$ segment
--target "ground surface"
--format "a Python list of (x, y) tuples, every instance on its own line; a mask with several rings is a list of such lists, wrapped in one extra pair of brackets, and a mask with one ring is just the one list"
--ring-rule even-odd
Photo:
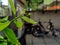
[(27, 35), (26, 38), (27, 45), (60, 45), (60, 36), (59, 36), (56, 38), (52, 36), (46, 37), (48, 36), (40, 37), (38, 38), (31, 35)]

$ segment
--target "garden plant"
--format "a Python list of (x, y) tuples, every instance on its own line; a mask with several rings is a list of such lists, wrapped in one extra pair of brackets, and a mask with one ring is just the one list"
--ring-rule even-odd
[[(21, 28), (23, 25), (23, 21), (20, 19), (22, 19), (27, 22), (30, 23), (35, 24), (36, 22), (30, 18), (29, 18), (26, 16), (24, 16), (24, 13), (23, 13), (18, 16), (16, 16), (16, 10), (15, 5), (13, 1), (14, 0), (8, 0), (11, 10), (13, 13), (14, 17), (11, 21), (7, 19), (10, 17), (8, 16), (3, 17), (5, 18), (0, 18), (0, 33), (2, 31), (5, 35), (7, 38), (8, 39), (4, 39), (4, 38), (1, 34), (0, 39), (0, 45), (21, 45), (17, 38), (16, 37), (13, 30), (10, 28), (9, 27), (9, 26), (13, 21), (16, 25), (16, 27)], [(18, 20), (19, 19), (21, 20)]]

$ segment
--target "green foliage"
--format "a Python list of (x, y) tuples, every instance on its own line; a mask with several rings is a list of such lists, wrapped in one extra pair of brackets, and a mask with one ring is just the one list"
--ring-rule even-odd
[(2, 23), (0, 21), (0, 31), (4, 30), (7, 26), (8, 27), (11, 22), (9, 21)]
[(8, 28), (6, 28), (2, 31), (4, 31), (4, 33), (10, 42), (14, 44), (19, 44), (19, 43), (12, 29)]
[(15, 20), (14, 22), (18, 28), (21, 28), (23, 26), (23, 22), (20, 20)]
[(0, 17), (0, 22), (4, 22), (8, 20), (8, 16), (5, 17), (1, 19)]
[(4, 37), (0, 36), (0, 39), (4, 39)]
[[(11, 23), (11, 21), (8, 21), (8, 17), (8, 16), (1, 19), (0, 20), (0, 31), (4, 30), (3, 31), (4, 33), (8, 39), (12, 44), (13, 45), (13, 44), (18, 45), (22, 45), (20, 44), (19, 44), (19, 42), (18, 41), (12, 29), (8, 28), (7, 28)], [(16, 10), (14, 5), (13, 0), (8, 0), (12, 11), (15, 17), (16, 13)], [(3, 42), (1, 42), (0, 45), (7, 45), (7, 43)], [(19, 25), (18, 21), (17, 23), (20, 27), (22, 25)], [(0, 38), (2, 38), (1, 36)]]
[[(38, 5), (39, 7), (42, 2), (43, 4), (43, 0), (31, 0), (30, 1), (30, 5), (29, 3), (30, 6), (29, 7), (27, 6), (28, 7), (26, 8), (32, 8), (30, 9), (34, 10), (38, 9)], [(25, 5), (27, 5), (29, 4), (27, 2), (28, 1), (29, 1), (29, 0), (28, 0), (25, 2), (28, 4)], [(45, 1), (47, 0), (44, 0)]]
[[(13, 19), (10, 21), (8, 20), (8, 16), (4, 17), (5, 18), (0, 19), (0, 31), (3, 31), (6, 36), (8, 39), (8, 41), (12, 43), (11, 45), (16, 44), (14, 45), (19, 45), (17, 44), (21, 45), (17, 39), (12, 29), (7, 27), (11, 24), (11, 22), (14, 22), (18, 28), (22, 27), (23, 26), (23, 22), (20, 20), (22, 19), (28, 23), (37, 24), (35, 23), (38, 23), (33, 20), (25, 16), (17, 17), (16, 16), (16, 10), (14, 5), (14, 1), (13, 3), (14, 0), (8, 0), (11, 8), (11, 12), (12, 11), (14, 15), (14, 19)], [(0, 43), (0, 45), (7, 45), (7, 42), (3, 41), (5, 42)], [(21, 18), (19, 21), (18, 18)], [(1, 37), (0, 37), (0, 38), (4, 39)], [(24, 12), (25, 12), (25, 11), (24, 10)], [(23, 15), (24, 15), (24, 14), (23, 13)]]
[(3, 38), (5, 37), (0, 36), (0, 45), (7, 45), (7, 43), (5, 39)]
[(7, 45), (7, 43), (6, 42), (2, 42), (1, 44), (0, 42), (0, 45)]
[(9, 0), (8, 0), (12, 11), (15, 17), (16, 15), (16, 10), (14, 4), (14, 2), (12, 2), (16, 0)]
[(25, 16), (20, 17), (25, 21), (32, 24), (36, 24), (37, 22), (33, 20), (32, 19)]

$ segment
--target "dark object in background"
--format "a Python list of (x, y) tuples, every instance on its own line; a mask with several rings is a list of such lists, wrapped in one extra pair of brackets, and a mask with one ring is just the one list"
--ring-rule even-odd
[(58, 35), (58, 33), (55, 28), (53, 28), (52, 35), (52, 36), (57, 37)]
[(25, 33), (27, 34), (31, 34), (32, 32), (32, 24), (30, 23), (25, 22), (24, 24), (25, 28)]
[(44, 34), (46, 35), (50, 32), (47, 31), (45, 31)]
[(21, 45), (26, 45), (26, 40), (25, 35), (26, 37), (26, 32), (23, 28), (23, 32), (20, 38), (19, 39), (19, 43), (20, 41)]
[(23, 33), (20, 39), (19, 38), (19, 43), (20, 41), (21, 45), (26, 45), (26, 34), (31, 34), (32, 32), (31, 33), (32, 29), (31, 31), (32, 27), (32, 24), (28, 23), (25, 22), (24, 25)]
[(33, 28), (32, 35), (36, 37), (43, 37), (43, 33), (39, 25), (37, 25), (33, 26)]
[(40, 27), (43, 27), (41, 28), (45, 29), (40, 20), (38, 23)]
[(20, 45), (26, 45), (26, 34), (31, 34), (32, 33), (31, 30), (32, 27), (30, 26), (33, 25), (29, 23), (25, 23), (24, 27), (25, 25), (23, 33), (20, 39), (19, 38), (19, 42), (22, 44)]
[(51, 19), (49, 19), (49, 23), (48, 21), (50, 28), (49, 28), (52, 32), (52, 30), (54, 26), (52, 22), (51, 23)]
[(23, 37), (19, 39), (19, 41), (21, 44), (22, 45), (26, 45), (26, 40), (24, 34)]

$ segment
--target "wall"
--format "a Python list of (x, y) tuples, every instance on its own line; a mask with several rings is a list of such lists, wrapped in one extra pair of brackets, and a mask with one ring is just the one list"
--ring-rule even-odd
[(47, 26), (47, 21), (48, 23), (49, 19), (51, 19), (55, 27), (55, 28), (60, 29), (60, 12), (56, 13), (52, 12), (47, 13), (47, 12), (44, 14), (43, 14), (39, 12), (33, 12), (31, 16), (31, 18), (37, 21), (39, 20), (37, 19), (40, 19), (45, 27)]

